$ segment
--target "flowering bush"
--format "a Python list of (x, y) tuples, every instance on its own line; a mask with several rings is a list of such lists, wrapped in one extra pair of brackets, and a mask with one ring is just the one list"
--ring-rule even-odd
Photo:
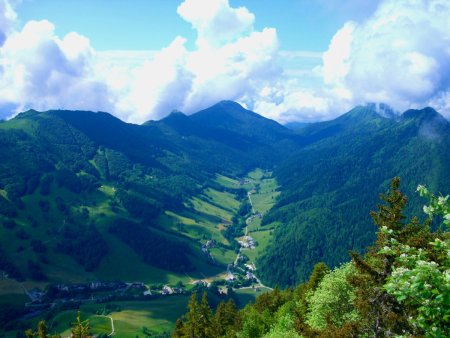
[[(382, 228), (381, 230), (387, 236), (391, 237), (390, 243), (379, 252), (396, 254), (396, 263), (391, 275), (387, 280), (385, 288), (388, 293), (396, 297), (397, 301), (409, 309), (408, 321), (419, 331), (423, 331), (427, 337), (447, 337), (450, 332), (450, 238), (447, 233), (436, 234), (434, 240), (429, 243), (429, 248), (418, 248), (399, 243), (395, 238), (395, 233), (392, 229)], [(450, 226), (450, 204), (448, 195), (436, 197), (428, 191), (426, 187), (419, 185), (417, 189), (421, 196), (429, 198), (429, 205), (424, 206), (423, 211), (432, 219), (437, 216), (441, 216), (443, 220), (442, 226)]]

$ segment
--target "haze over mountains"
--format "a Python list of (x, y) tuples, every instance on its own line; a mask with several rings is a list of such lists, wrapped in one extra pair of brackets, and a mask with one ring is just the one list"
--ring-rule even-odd
[[(380, 116), (375, 105), (358, 107), (332, 121), (308, 124), (294, 131), (250, 111), (231, 101), (223, 101), (209, 108), (189, 116), (177, 111), (159, 121), (150, 121), (141, 125), (127, 124), (109, 114), (83, 111), (28, 111), (0, 124), (0, 218), (0, 268), (15, 278), (56, 281), (79, 281), (97, 279), (138, 280), (156, 276), (161, 283), (186, 272), (198, 274), (206, 269), (217, 272), (224, 268), (219, 262), (213, 262), (201, 252), (201, 243), (218, 233), (225, 234), (235, 220), (226, 223), (225, 229), (192, 233), (189, 223), (183, 223), (183, 218), (199, 212), (194, 203), (199, 199), (214, 205), (205, 193), (208, 189), (237, 196), (242, 193), (239, 187), (223, 188), (216, 180), (218, 174), (240, 179), (253, 168), (271, 170), (279, 183), (281, 193), (274, 207), (262, 220), (263, 225), (275, 230), (266, 251), (257, 262), (259, 277), (270, 285), (293, 285), (305, 279), (316, 262), (323, 261), (332, 266), (348, 260), (348, 249), (362, 251), (374, 238), (374, 230), (368, 214), (377, 202), (377, 194), (386, 190), (390, 178), (400, 175), (405, 192), (411, 197), (410, 210), (419, 211), (421, 203), (413, 192), (419, 183), (428, 185), (432, 191), (450, 187), (450, 123), (431, 108), (409, 110), (399, 116)], [(204, 218), (220, 224), (220, 217), (203, 214)], [(224, 241), (223, 250), (232, 249), (234, 243)], [(231, 208), (216, 205), (220, 211)], [(125, 261), (130, 262), (126, 268), (120, 265)]]

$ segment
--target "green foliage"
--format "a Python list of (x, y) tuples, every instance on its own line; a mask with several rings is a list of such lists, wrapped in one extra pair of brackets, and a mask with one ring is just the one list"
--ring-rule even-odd
[[(424, 332), (426, 336), (435, 337), (444, 337), (450, 331), (450, 238), (447, 233), (434, 234), (433, 240), (429, 242), (429, 248), (415, 247), (395, 240), (397, 234), (395, 230), (383, 229), (385, 236), (391, 238), (391, 242), (380, 250), (384, 253), (395, 253), (396, 265), (388, 279), (385, 288), (387, 292), (395, 297), (399, 303), (405, 307), (408, 313), (408, 320), (413, 328), (417, 328), (419, 333)], [(441, 216), (443, 225), (448, 227), (450, 223), (450, 203), (447, 196), (434, 196), (423, 186), (419, 186), (417, 190), (429, 200), (429, 205), (424, 207), (424, 211), (431, 218)]]
[[(239, 321), (234, 321), (234, 330), (227, 330), (229, 337), (275, 338), (294, 337), (330, 337), (334, 338), (349, 337), (446, 337), (449, 331), (450, 277), (450, 238), (447, 232), (431, 232), (428, 220), (421, 224), (415, 217), (408, 221), (404, 215), (407, 199), (399, 189), (400, 182), (399, 178), (393, 178), (389, 192), (380, 196), (383, 202), (371, 215), (379, 229), (376, 242), (364, 257), (352, 251), (352, 261), (332, 271), (322, 262), (316, 265), (308, 281), (292, 290), (280, 291), (277, 287), (272, 291), (259, 296), (254, 304), (250, 304), (238, 313)], [(440, 216), (442, 223), (450, 218), (450, 203), (447, 196), (434, 197), (424, 187), (419, 187), (421, 194), (427, 196), (431, 203), (423, 209), (432, 217)], [(217, 314), (223, 311), (224, 304), (220, 304), (216, 311), (216, 318), (226, 318)], [(229, 320), (216, 320), (216, 327), (220, 327), (220, 322), (233, 323)], [(222, 337), (224, 332), (216, 329), (215, 337)], [(185, 329), (184, 323), (179, 322), (177, 327)]]
[(344, 323), (357, 320), (358, 317), (353, 305), (355, 297), (355, 292), (353, 287), (347, 281), (348, 277), (355, 274), (356, 270), (351, 263), (347, 263), (327, 274), (323, 278), (315, 291), (309, 293), (307, 297), (309, 310), (306, 317), (306, 322), (313, 328), (321, 330), (325, 329), (328, 322), (337, 327), (341, 327)]
[(379, 251), (391, 242), (391, 238), (385, 236), (384, 228), (395, 232), (399, 235), (395, 239), (404, 242), (414, 241), (424, 226), (417, 224), (407, 224), (403, 211), (408, 200), (399, 190), (400, 178), (394, 178), (391, 182), (391, 187), (388, 193), (380, 196), (384, 204), (378, 205), (378, 211), (370, 214), (379, 229), (375, 245), (363, 259), (357, 253), (351, 252), (353, 262), (359, 273), (351, 278), (351, 283), (356, 289), (355, 305), (360, 316), (359, 329), (361, 333), (373, 335), (384, 335), (392, 333), (401, 334), (411, 329), (407, 323), (404, 310), (393, 297), (384, 291), (384, 285), (395, 264), (395, 256), (391, 253)]
[(39, 321), (36, 332), (31, 329), (26, 330), (24, 335), (28, 338), (60, 338), (60, 336), (58, 335), (51, 335), (48, 333), (48, 329), (44, 321)]
[(65, 225), (61, 230), (62, 237), (57, 246), (58, 250), (71, 256), (88, 271), (91, 271), (97, 267), (105, 256), (108, 254), (109, 249), (107, 244), (98, 231), (94, 226), (77, 226), (79, 227)]
[(81, 320), (80, 316), (80, 312), (79, 310), (77, 316), (77, 320), (72, 326), (72, 330), (71, 330), (73, 338), (90, 338), (90, 331), (89, 322), (88, 320), (82, 321)]
[(286, 315), (278, 319), (276, 323), (272, 326), (269, 332), (262, 337), (264, 338), (300, 338), (301, 336), (295, 331), (294, 324), (294, 320), (292, 314), (286, 314)]
[(213, 337), (213, 328), (212, 324), (213, 316), (206, 297), (206, 293), (203, 294), (202, 298), (200, 303), (198, 302), (196, 293), (193, 293), (189, 302), (188, 307), (188, 312), (186, 315), (186, 323), (178, 323), (177, 328), (177, 335), (173, 335), (176, 337), (195, 337), (204, 338)]
[[(377, 192), (387, 191), (389, 179), (397, 175), (402, 177), (402, 188), (411, 197), (404, 215), (419, 215), (422, 205), (420, 199), (413, 194), (418, 182), (424, 183), (432, 189), (450, 186), (450, 123), (430, 108), (395, 119), (389, 119), (379, 116), (373, 106), (357, 108), (332, 121), (314, 124), (302, 129), (305, 145), (275, 169), (274, 174), (283, 189), (274, 208), (264, 217), (263, 224), (269, 224), (276, 221), (284, 225), (274, 231), (273, 241), (257, 264), (260, 278), (269, 285), (293, 286), (306, 280), (316, 262), (322, 261), (331, 267), (338, 266), (348, 259), (348, 249), (361, 253), (375, 240), (375, 229), (370, 221), (369, 212), (376, 202)], [(430, 138), (422, 135), (423, 126), (434, 125), (436, 137)]]
[(110, 227), (110, 232), (115, 235), (127, 244), (141, 256), (144, 261), (154, 266), (178, 272), (192, 270), (192, 265), (188, 257), (192, 253), (189, 247), (184, 243), (178, 240), (172, 240), (162, 236), (144, 225), (133, 222), (123, 219), (117, 219)]

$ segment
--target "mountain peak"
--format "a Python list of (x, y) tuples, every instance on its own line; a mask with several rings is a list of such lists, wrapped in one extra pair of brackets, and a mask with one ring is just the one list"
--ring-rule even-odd
[(433, 141), (440, 140), (444, 137), (449, 134), (450, 130), (450, 123), (444, 117), (431, 107), (427, 107), (419, 110), (415, 109), (411, 109), (404, 112), (402, 116), (402, 120), (415, 126), (419, 135)]
[(377, 114), (385, 118), (395, 119), (399, 117), (399, 113), (392, 108), (392, 107), (385, 103), (369, 103), (368, 106), (372, 106), (374, 110), (375, 110)]
[(442, 115), (440, 115), (437, 111), (430, 107), (426, 107), (422, 109), (410, 109), (406, 111), (401, 116), (405, 119), (413, 119), (428, 120), (436, 118), (440, 118), (444, 119)]
[[(156, 124), (161, 123), (174, 129), (181, 134), (185, 135), (197, 129), (190, 117), (186, 115), (182, 112), (177, 110), (173, 110), (169, 115), (162, 119)], [(150, 123), (145, 123), (148, 124)]]
[(362, 122), (375, 119), (378, 119), (383, 116), (377, 112), (376, 104), (368, 104), (363, 106), (357, 106), (346, 113), (335, 119), (335, 121), (348, 123), (351, 122)]
[(182, 112), (178, 110), (173, 110), (170, 114), (165, 117), (161, 119), (161, 121), (166, 122), (168, 122), (174, 120), (184, 120), (189, 118), (187, 115)]
[(227, 108), (234, 108), (241, 109), (245, 110), (245, 108), (240, 104), (234, 101), (230, 100), (223, 100), (214, 105), (215, 106)]
[(246, 109), (238, 103), (233, 101), (221, 101), (210, 107), (200, 111), (190, 116), (195, 120), (204, 123), (211, 123), (224, 124), (233, 123), (246, 121), (250, 118), (251, 119), (258, 119), (263, 117), (253, 112)]
[(19, 113), (16, 117), (17, 118), (24, 118), (39, 114), (40, 112), (33, 109), (29, 109), (29, 110)]

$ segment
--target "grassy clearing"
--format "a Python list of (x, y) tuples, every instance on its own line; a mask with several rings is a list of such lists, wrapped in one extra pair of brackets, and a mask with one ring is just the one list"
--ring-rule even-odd
[(271, 291), (267, 288), (259, 288), (255, 289), (249, 288), (242, 289), (233, 289), (234, 292), (238, 301), (238, 304), (240, 308), (244, 307), (245, 305), (249, 303), (253, 303), (258, 296), (266, 292)]
[(273, 178), (269, 178), (271, 179), (266, 178), (266, 179), (261, 180), (259, 184), (259, 188), (257, 192), (251, 195), (252, 200), (254, 209), (264, 215), (268, 210), (270, 210), (275, 203), (277, 198), (280, 193), (277, 189), (278, 187), (276, 180)]
[[(189, 295), (176, 295), (163, 297), (146, 301), (121, 301), (113, 303), (121, 310), (112, 312), (105, 315), (113, 318), (115, 331), (115, 337), (134, 338), (137, 336), (143, 336), (143, 327), (154, 333), (171, 332), (174, 327), (176, 319), (186, 312), (187, 304), (189, 299)], [(92, 334), (111, 333), (111, 320), (107, 317), (96, 315), (104, 309), (105, 304), (85, 304), (80, 307), (81, 320), (89, 319)], [(70, 324), (74, 322), (77, 314), (76, 310), (61, 311), (53, 318), (48, 323), (53, 326), (51, 331), (66, 336), (70, 335)]]
[(257, 246), (253, 249), (242, 249), (242, 252), (249, 257), (250, 261), (255, 262), (257, 258), (261, 256), (264, 252), (272, 236), (272, 231), (274, 230), (263, 230), (261, 231), (252, 232), (250, 236), (254, 239), (257, 244)]
[(218, 174), (216, 174), (215, 182), (227, 188), (234, 189), (238, 189), (239, 187), (239, 181), (235, 179), (225, 176)]
[(234, 262), (235, 258), (236, 258), (236, 254), (234, 251), (216, 247), (211, 249), (210, 248), (210, 252), (215, 261), (221, 264), (226, 265)]
[(181, 215), (170, 211), (166, 211), (164, 215), (168, 216), (161, 219), (166, 224), (165, 226), (176, 232), (181, 233), (192, 239), (200, 241), (208, 239), (212, 239), (227, 246), (228, 242), (223, 236), (220, 231), (220, 227), (218, 223), (219, 220), (211, 218), (201, 214), (193, 212), (183, 212)]
[[(248, 174), (246, 178), (250, 183), (245, 185), (251, 188), (251, 199), (254, 211), (263, 215), (272, 208), (276, 201), (277, 196), (279, 195), (278, 186), (276, 179), (271, 177), (272, 173), (260, 169), (256, 169)], [(272, 230), (277, 224), (261, 226), (261, 219), (255, 217), (248, 221), (248, 235), (252, 237), (257, 244), (256, 249), (242, 249), (244, 253), (248, 256), (251, 262), (255, 262), (265, 250), (270, 240), (272, 234)]]
[(233, 213), (237, 212), (239, 208), (240, 204), (240, 202), (236, 199), (235, 195), (232, 194), (228, 192), (222, 192), (211, 188), (207, 188), (204, 192), (205, 194), (214, 204), (219, 206), (224, 209), (232, 212)]
[(193, 197), (191, 200), (193, 207), (197, 212), (201, 213), (217, 218), (218, 223), (219, 222), (223, 221), (230, 222), (233, 216), (232, 212), (217, 206), (197, 197)]

